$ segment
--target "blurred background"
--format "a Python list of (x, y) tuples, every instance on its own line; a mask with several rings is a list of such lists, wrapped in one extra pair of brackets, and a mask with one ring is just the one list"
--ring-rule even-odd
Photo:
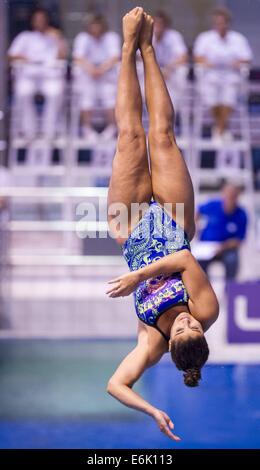
[[(136, 5), (132, 0), (41, 0), (1, 0), (0, 5), (0, 391), (0, 448), (164, 448), (176, 446), (160, 433), (151, 419), (123, 407), (105, 393), (106, 383), (118, 363), (134, 345), (136, 336), (136, 319), (132, 298), (108, 300), (104, 293), (107, 280), (127, 271), (119, 248), (106, 234), (106, 197), (117, 133), (114, 116), (114, 109), (121, 50), (121, 16)], [(184, 387), (181, 376), (167, 356), (138, 382), (137, 388), (146, 398), (172, 416), (182, 440), (178, 448), (260, 448), (260, 320), (259, 293), (260, 255), (260, 37), (259, 28), (260, 2), (256, 0), (182, 0), (150, 0), (137, 3), (155, 16), (154, 47), (176, 110), (176, 136), (192, 175), (196, 198), (197, 235), (192, 244), (193, 251), (208, 274), (218, 295), (221, 309), (219, 319), (207, 335), (211, 352), (201, 386), (194, 390)], [(143, 72), (141, 60), (137, 55), (138, 75), (143, 90)], [(148, 116), (144, 105), (143, 124), (148, 129)]]

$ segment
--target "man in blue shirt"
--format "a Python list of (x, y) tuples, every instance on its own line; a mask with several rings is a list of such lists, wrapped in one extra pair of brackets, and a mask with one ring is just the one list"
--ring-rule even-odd
[(246, 235), (247, 223), (247, 215), (244, 209), (238, 205), (238, 199), (240, 191), (234, 184), (226, 183), (223, 188), (222, 193), (222, 198), (212, 200), (199, 206), (198, 213), (198, 220), (203, 224), (199, 234), (199, 240), (207, 242), (215, 242), (219, 243), (217, 252), (212, 258), (205, 260), (199, 260), (202, 267), (206, 272), (211, 262), (216, 261), (221, 261), (225, 267), (227, 279), (234, 279), (237, 274), (239, 266), (239, 248)]

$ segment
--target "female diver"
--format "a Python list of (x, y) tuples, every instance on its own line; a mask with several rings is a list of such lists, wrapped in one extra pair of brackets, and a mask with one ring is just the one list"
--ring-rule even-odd
[[(121, 245), (131, 272), (109, 281), (111, 285), (107, 293), (110, 297), (126, 296), (133, 292), (138, 320), (138, 338), (137, 345), (122, 362), (108, 382), (107, 391), (125, 405), (148, 414), (155, 419), (161, 431), (174, 440), (181, 440), (172, 431), (174, 426), (167, 414), (151, 405), (131, 388), (147, 368), (157, 363), (168, 350), (177, 368), (184, 371), (184, 381), (187, 386), (196, 386), (201, 376), (201, 369), (207, 360), (209, 352), (204, 333), (218, 318), (218, 300), (205, 274), (191, 253), (189, 244), (195, 233), (194, 212), (194, 197), (191, 179), (184, 160), (176, 144), (173, 130), (174, 110), (152, 46), (153, 19), (138, 6), (123, 17), (123, 30), (124, 40), (116, 109), (116, 115), (119, 132), (118, 142), (108, 194), (108, 209), (117, 204), (127, 206), (126, 237), (114, 236)], [(145, 96), (149, 117), (148, 143), (150, 159), (150, 172), (146, 146), (146, 138), (142, 124), (142, 101), (136, 69), (136, 52), (139, 47), (145, 70)], [(130, 211), (133, 204), (147, 204), (147, 209), (141, 218)], [(176, 223), (177, 215), (176, 208), (181, 202), (184, 206), (183, 224)], [(111, 215), (109, 210), (108, 218), (111, 234), (115, 228), (115, 214)], [(170, 203), (171, 211), (164, 209)]]

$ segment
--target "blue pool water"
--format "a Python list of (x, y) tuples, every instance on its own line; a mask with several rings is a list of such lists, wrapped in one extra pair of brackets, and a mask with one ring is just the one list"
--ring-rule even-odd
[(147, 371), (137, 388), (142, 395), (156, 406), (168, 413), (175, 423), (176, 431), (182, 438), (181, 443), (174, 443), (161, 434), (152, 419), (122, 406), (105, 393), (106, 382), (120, 360), (133, 346), (132, 342), (93, 341), (15, 340), (1, 340), (0, 345), (0, 448), (171, 448), (260, 448), (260, 365), (209, 365), (205, 367), (201, 386), (195, 389), (189, 389), (183, 385), (181, 373), (167, 360)]

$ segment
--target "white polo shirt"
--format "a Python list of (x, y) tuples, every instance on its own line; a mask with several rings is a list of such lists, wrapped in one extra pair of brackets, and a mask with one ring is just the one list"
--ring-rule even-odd
[(82, 59), (84, 58), (94, 65), (100, 65), (111, 58), (116, 56), (120, 57), (121, 51), (121, 42), (120, 37), (117, 33), (110, 31), (104, 33), (98, 40), (86, 32), (82, 32), (77, 35), (74, 41), (73, 54), (73, 59)]
[(32, 62), (46, 63), (54, 61), (58, 55), (58, 41), (47, 33), (43, 33), (36, 31), (24, 31), (17, 35), (13, 41), (8, 51), (8, 55), (13, 56), (19, 55), (23, 56), (28, 60)]
[(178, 59), (182, 56), (187, 53), (187, 49), (184, 40), (182, 36), (178, 31), (171, 29), (167, 29), (164, 33), (160, 40), (156, 40), (155, 35), (153, 38), (153, 44), (160, 67), (164, 67), (171, 62)]
[(194, 45), (194, 55), (203, 57), (212, 65), (218, 69), (227, 68), (232, 65), (235, 61), (239, 60), (252, 61), (252, 52), (247, 39), (240, 33), (233, 31), (228, 31), (224, 38), (221, 37), (218, 32), (214, 30), (211, 30), (206, 32), (201, 33), (197, 38)]

